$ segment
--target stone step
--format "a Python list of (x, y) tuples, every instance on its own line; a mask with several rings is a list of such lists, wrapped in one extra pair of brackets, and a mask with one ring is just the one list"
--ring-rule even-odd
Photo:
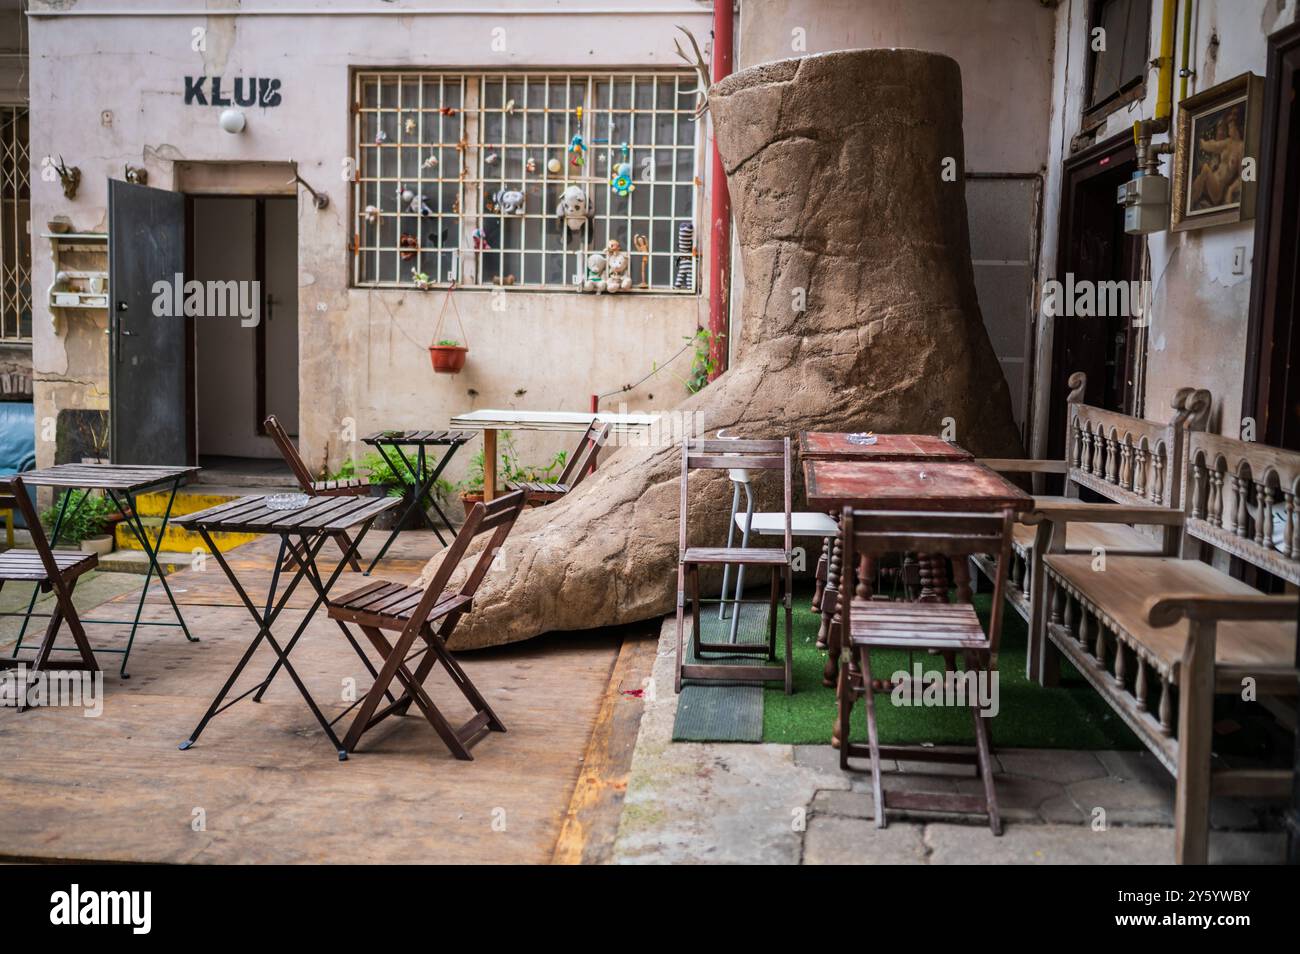
[[(148, 558), (142, 550), (136, 549), (127, 550), (121, 549), (100, 557), (98, 567), (101, 572), (133, 573), (144, 576), (149, 566)], [(157, 561), (166, 576), (189, 567), (194, 559), (190, 552), (174, 552), (163, 550), (157, 556)]]

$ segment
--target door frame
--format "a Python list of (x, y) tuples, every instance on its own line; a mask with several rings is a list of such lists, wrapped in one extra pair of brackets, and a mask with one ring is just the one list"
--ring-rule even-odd
[[(266, 312), (266, 201), (298, 199), (296, 193), (203, 191), (184, 194), (186, 199), (187, 243), (186, 256), (187, 275), (193, 275), (195, 264), (194, 258), (195, 230), (193, 226), (195, 199), (248, 200), (254, 202), (254, 277), (262, 291), (258, 324), (255, 329), (255, 373), (254, 428), (258, 436), (268, 436), (264, 423), (267, 413), (266, 375), (267, 371)], [(197, 337), (193, 322), (187, 325), (188, 334), (186, 355), (187, 417), (190, 423), (188, 438), (191, 463), (198, 464)], [(301, 416), (301, 393), (298, 389), (299, 412)], [(299, 238), (295, 224), (295, 248)]]
[[(1137, 162), (1136, 150), (1131, 131), (1126, 131), (1095, 144), (1065, 159), (1062, 165), (1061, 199), (1059, 209), (1056, 253), (1053, 274), (1057, 281), (1064, 283), (1066, 278), (1066, 264), (1070, 254), (1075, 207), (1080, 187), (1094, 177), (1109, 172), (1112, 166), (1130, 161)], [(1048, 389), (1048, 405), (1045, 409), (1046, 429), (1046, 451), (1049, 456), (1064, 447), (1064, 426), (1063, 410), (1068, 389), (1066, 379), (1075, 369), (1062, 368), (1065, 336), (1058, 333), (1057, 318), (1052, 320), (1052, 335)], [(1130, 333), (1125, 348), (1125, 365), (1132, 368), (1134, 336)], [(1128, 393), (1126, 388), (1125, 404), (1134, 406), (1140, 414), (1140, 396)]]
[[(1293, 214), (1300, 205), (1300, 172), (1285, 176), (1289, 160), (1300, 156), (1300, 128), (1290, 125), (1291, 108), (1282, 98), (1283, 89), (1300, 74), (1300, 21), (1268, 36), (1267, 64), (1264, 86), (1260, 176), (1255, 225), (1245, 370), (1241, 406), (1243, 416), (1252, 416), (1256, 423), (1255, 440), (1282, 447), (1288, 434), (1300, 441), (1300, 434), (1287, 398), (1288, 384), (1293, 395), (1300, 390), (1300, 368), (1289, 369), (1284, 365), (1291, 334), (1300, 332), (1293, 324), (1300, 294), (1296, 271), (1300, 248), (1300, 220)], [(1285, 262), (1281, 258), (1289, 248), (1290, 254)]]

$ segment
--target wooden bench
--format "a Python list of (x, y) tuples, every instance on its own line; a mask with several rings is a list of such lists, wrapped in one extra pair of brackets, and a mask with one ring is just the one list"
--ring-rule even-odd
[[(1041, 595), (1041, 561), (1048, 548), (1048, 515), (1058, 514), (1066, 525), (1065, 538), (1054, 543), (1060, 552), (1088, 554), (1176, 554), (1179, 535), (1176, 526), (1154, 533), (1129, 524), (1154, 522), (1157, 518), (1148, 511), (1179, 512), (1185, 431), (1203, 429), (1211, 405), (1209, 391), (1183, 388), (1174, 395), (1170, 423), (1160, 424), (1081, 403), (1087, 380), (1082, 371), (1069, 377), (1066, 449), (1063, 460), (1025, 460), (989, 459), (981, 462), (1002, 473), (1064, 475), (1064, 493), (1059, 496), (1035, 495), (1035, 510), (1022, 516), (1013, 531), (1012, 556), (1005, 590), (1010, 604), (1035, 630), (1046, 607)], [(1043, 682), (1043, 657), (1031, 640), (1027, 661), (1027, 675), (1036, 681)], [(979, 556), (974, 561), (987, 578), (992, 578), (992, 556)], [(1106, 499), (1097, 503), (1082, 500), (1084, 488)], [(1108, 508), (1124, 507), (1129, 520), (1117, 520), (1121, 513)], [(1091, 517), (1104, 507), (1109, 511), (1097, 520)]]
[[(1047, 641), (1070, 660), (1176, 778), (1176, 856), (1178, 863), (1205, 863), (1208, 853), (1209, 803), (1212, 794), (1288, 797), (1292, 781), (1291, 770), (1233, 770), (1211, 765), (1214, 695), (1255, 693), (1245, 698), (1294, 697), (1297, 691), (1296, 634), (1299, 603), (1295, 596), (1268, 596), (1225, 572), (1231, 557), (1294, 585), (1300, 584), (1300, 455), (1212, 434), (1194, 433), (1189, 436), (1182, 508), (1155, 521), (1179, 533), (1180, 555), (1106, 556), (1101, 566), (1090, 553), (1048, 552), (1041, 561), (1049, 609), (1040, 632), (1031, 633), (1031, 641)], [(1072, 515), (1044, 513), (1052, 550)], [(1138, 514), (1116, 512), (1115, 519), (1126, 523)]]

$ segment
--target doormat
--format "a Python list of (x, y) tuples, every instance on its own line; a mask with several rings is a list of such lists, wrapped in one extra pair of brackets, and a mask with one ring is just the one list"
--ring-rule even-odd
[(673, 742), (761, 742), (763, 733), (763, 689), (756, 685), (723, 685), (685, 684), (679, 696), (673, 731)]
[[(684, 682), (679, 698), (673, 732), (673, 741), (760, 742), (763, 734), (763, 687), (757, 683), (699, 682)], [(742, 604), (734, 629), (731, 609), (720, 619), (718, 604), (706, 602), (701, 609), (701, 637), (707, 643), (734, 643), (739, 646), (752, 647), (753, 653), (705, 653), (701, 658), (693, 654), (689, 619), (687, 624), (686, 649), (688, 663), (700, 662), (723, 665), (744, 665), (767, 659), (768, 604)]]

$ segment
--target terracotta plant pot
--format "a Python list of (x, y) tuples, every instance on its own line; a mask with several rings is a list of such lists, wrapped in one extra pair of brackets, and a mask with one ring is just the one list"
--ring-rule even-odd
[(465, 364), (469, 348), (463, 346), (431, 345), (429, 351), (434, 371), (438, 373), (456, 374), (462, 370)]
[(482, 492), (474, 493), (462, 493), (460, 497), (466, 518), (468, 518), (471, 511), (476, 504), (483, 501), (484, 497)]

